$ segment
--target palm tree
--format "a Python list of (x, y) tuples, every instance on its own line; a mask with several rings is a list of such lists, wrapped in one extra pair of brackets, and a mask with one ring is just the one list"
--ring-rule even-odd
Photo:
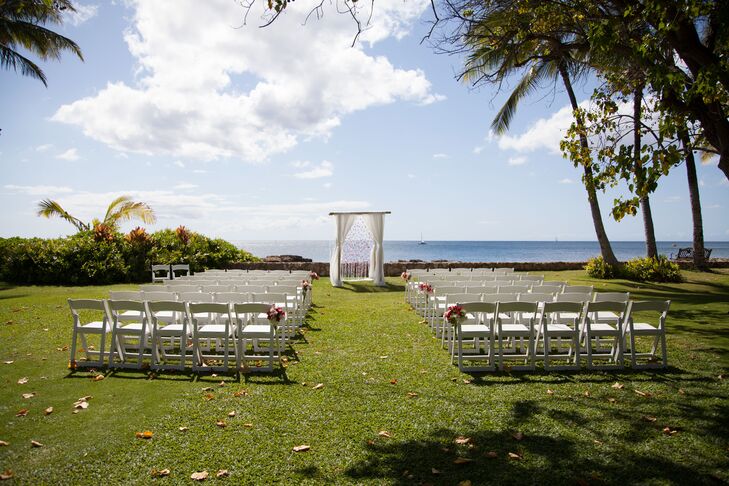
[[(465, 20), (468, 26), (464, 38), (464, 47), (469, 53), (462, 79), (475, 83), (488, 82), (499, 85), (508, 77), (520, 71), (525, 72), (492, 122), (492, 129), (499, 135), (508, 129), (519, 102), (546, 81), (555, 82), (561, 78), (576, 117), (577, 126), (585, 126), (577, 111), (579, 107), (571, 81), (583, 75), (588, 68), (585, 58), (590, 45), (580, 36), (564, 31), (563, 24), (554, 23), (558, 28), (553, 32), (547, 30), (534, 33), (530, 32), (532, 22), (527, 13), (515, 11), (513, 2), (493, 1), (487, 10), (479, 12), (469, 11), (472, 20)], [(597, 196), (593, 167), (591, 163), (583, 163), (583, 181), (586, 189), (595, 231), (603, 258), (609, 264), (615, 266), (620, 264), (614, 254), (604, 226)], [(581, 133), (580, 142), (583, 151), (590, 152), (587, 137)], [(539, 13), (533, 12), (538, 19)]]
[(83, 62), (83, 57), (79, 46), (71, 40), (44, 27), (45, 24), (62, 24), (62, 11), (76, 11), (69, 0), (1, 0), (0, 5), (0, 67), (16, 71), (20, 70), (21, 74), (38, 79), (47, 86), (46, 76), (40, 67), (29, 59), (18, 52), (19, 46), (38, 56), (41, 60), (59, 59), (64, 50), (73, 51)]
[(37, 215), (48, 218), (53, 217), (59, 217), (66, 220), (76, 227), (77, 231), (85, 231), (103, 225), (114, 231), (118, 229), (119, 223), (133, 219), (139, 219), (145, 223), (152, 224), (157, 220), (150, 206), (143, 202), (132, 201), (129, 196), (120, 196), (111, 202), (102, 221), (95, 219), (90, 223), (86, 223), (68, 213), (58, 202), (47, 199), (40, 202), (38, 208)]

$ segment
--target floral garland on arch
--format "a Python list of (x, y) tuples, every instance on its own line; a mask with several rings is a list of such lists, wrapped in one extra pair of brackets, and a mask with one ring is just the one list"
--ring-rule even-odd
[(456, 325), (462, 321), (466, 318), (466, 313), (461, 305), (450, 305), (444, 314), (445, 320), (451, 324)]
[(286, 313), (281, 307), (271, 306), (272, 307), (268, 310), (267, 317), (269, 321), (274, 322), (272, 321), (280, 322), (281, 320), (286, 318)]

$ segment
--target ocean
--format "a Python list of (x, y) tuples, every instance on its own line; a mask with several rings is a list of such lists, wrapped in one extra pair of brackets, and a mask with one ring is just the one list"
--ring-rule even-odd
[[(417, 241), (384, 241), (385, 262), (404, 260), (421, 260), (426, 261), (441, 260), (471, 262), (537, 262), (560, 261), (584, 261), (601, 253), (597, 241), (427, 241), (424, 245)], [(297, 255), (311, 259), (316, 262), (328, 262), (333, 246), (333, 240), (287, 240), (275, 241), (253, 240), (251, 241), (234, 241), (238, 246), (259, 257), (265, 257), (271, 255)], [(645, 256), (645, 243), (640, 241), (612, 241), (612, 246), (617, 258), (622, 261), (637, 257)], [(712, 258), (729, 258), (729, 240), (720, 242), (706, 242), (705, 247), (713, 249)], [(658, 245), (659, 253), (668, 256), (679, 248), (692, 246), (691, 242), (660, 241)]]

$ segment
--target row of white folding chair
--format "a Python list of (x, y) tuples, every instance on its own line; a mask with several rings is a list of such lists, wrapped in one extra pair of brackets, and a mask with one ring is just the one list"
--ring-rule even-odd
[[(255, 291), (224, 291), (220, 289), (216, 292), (202, 292), (194, 290), (188, 291), (165, 292), (159, 291), (155, 292), (145, 291), (110, 291), (110, 299), (115, 300), (160, 301), (216, 302), (268, 302), (281, 306), (290, 316), (287, 333), (291, 335), (302, 325), (305, 315), (305, 309), (303, 309), (303, 295), (299, 294), (298, 289), (279, 287), (275, 293), (258, 287)], [(139, 314), (131, 311), (121, 316), (121, 320), (134, 320), (139, 318)]]
[[(504, 368), (504, 359), (524, 361), (520, 369), (534, 369), (535, 358), (540, 350), (545, 369), (580, 369), (580, 357), (586, 358), (588, 369), (622, 368), (624, 364), (623, 356), (627, 349), (631, 359), (631, 366), (635, 368), (667, 367), (665, 332), (665, 322), (671, 301), (631, 301), (627, 302), (604, 301), (600, 302), (546, 302), (540, 310), (536, 303), (518, 302), (469, 302), (461, 304), (465, 311), (476, 316), (472, 319), (454, 325), (455, 343), (450, 347), (452, 360), (457, 358), (459, 368), (464, 371), (483, 371)], [(650, 351), (641, 353), (637, 348), (636, 336), (653, 338)], [(657, 316), (656, 323), (635, 322), (635, 315), (639, 313), (653, 312)], [(616, 322), (602, 321), (593, 317), (603, 312), (616, 312), (620, 317)], [(612, 340), (610, 348), (606, 350), (601, 349), (598, 341), (599, 337)], [(504, 319), (504, 315), (518, 313), (523, 317), (518, 321)], [(465, 366), (466, 361), (487, 362), (486, 366)], [(580, 316), (567, 320), (563, 319), (565, 314), (576, 314)], [(595, 358), (608, 360), (605, 364), (594, 364)], [(566, 361), (565, 365), (553, 365), (554, 360)], [(562, 345), (563, 340), (570, 343), (565, 350)], [(648, 358), (647, 362), (638, 362), (642, 358)], [(657, 355), (660, 346), (660, 363)], [(467, 350), (464, 345), (472, 347)]]
[[(274, 359), (280, 356), (283, 337), (278, 325), (270, 323), (267, 318), (268, 304), (254, 303), (189, 303), (172, 301), (146, 302), (119, 300), (68, 300), (74, 321), (71, 355), (72, 366), (105, 366), (107, 359), (109, 367), (124, 367), (143, 368), (145, 359), (150, 359), (152, 368), (185, 369), (188, 353), (188, 341), (192, 340), (191, 355), (193, 369), (229, 369), (229, 357), (232, 343), (237, 368), (249, 360), (266, 360), (269, 364), (266, 370), (272, 370)], [(79, 311), (101, 311), (103, 320), (83, 323)], [(98, 351), (91, 350), (86, 339), (87, 334), (97, 334), (100, 339), (100, 347)], [(85, 351), (87, 360), (80, 363), (75, 362), (78, 337)], [(124, 322), (119, 316), (129, 312), (136, 312), (140, 317), (137, 322)], [(223, 359), (222, 367), (207, 366), (204, 359)], [(179, 314), (181, 318), (172, 324), (160, 315)], [(111, 334), (111, 349), (105, 353), (106, 334)], [(247, 338), (252, 341), (252, 354), (247, 354)], [(265, 341), (267, 353), (262, 355), (259, 343)], [(215, 350), (223, 352), (212, 355), (211, 339), (215, 342)], [(176, 359), (178, 364), (170, 364), (167, 359)], [(134, 348), (129, 348), (129, 339), (135, 343)], [(200, 339), (208, 341), (206, 348)], [(218, 317), (214, 320), (210, 317), (214, 314)], [(95, 361), (90, 356), (98, 356)]]

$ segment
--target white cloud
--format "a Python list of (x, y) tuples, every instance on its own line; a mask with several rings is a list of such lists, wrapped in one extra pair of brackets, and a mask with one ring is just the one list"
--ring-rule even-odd
[(193, 189), (198, 187), (198, 185), (190, 183), (183, 182), (174, 186), (173, 188), (179, 190), (184, 190)]
[(173, 162), (173, 166), (174, 165), (180, 168), (184, 168), (185, 166), (186, 165), (182, 162), (183, 161), (177, 160)]
[(407, 177), (411, 179), (417, 178), (416, 177), (416, 175), (411, 173), (407, 174)]
[(508, 165), (513, 166), (517, 166), (525, 164), (527, 161), (527, 157), (523, 156), (517, 156), (513, 157), (508, 158)]
[(666, 203), (674, 203), (679, 202), (683, 199), (679, 196), (670, 196), (664, 199), (665, 204)]
[(97, 15), (99, 7), (98, 5), (84, 5), (79, 3), (75, 3), (74, 7), (76, 11), (74, 12), (68, 12), (66, 15), (68, 23), (74, 26), (78, 26), (84, 23)]
[(53, 148), (53, 144), (43, 144), (36, 147), (35, 148), (36, 151), (41, 153), (46, 152)]
[(719, 204), (710, 204), (712, 205), (707, 205), (703, 207), (706, 209), (720, 209), (722, 206)]
[(447, 154), (443, 153), (436, 153), (431, 156), (435, 159), (447, 159), (451, 157)]
[[(182, 0), (129, 0), (133, 24), (125, 35), (126, 44), (137, 62), (139, 77), (134, 85), (111, 81), (96, 94), (59, 107), (52, 120), (79, 126), (87, 136), (118, 150), (151, 155), (169, 155), (207, 160), (230, 157), (258, 161), (293, 148), (301, 137), (327, 137), (345, 115), (374, 106), (403, 101), (425, 104), (439, 100), (421, 69), (397, 69), (386, 57), (367, 54), (362, 44), (350, 48), (354, 28), (350, 17), (336, 14), (336, 5), (325, 5), (326, 21), (302, 25), (302, 19), (318, 1), (308, 0), (292, 3), (277, 21), (263, 30), (255, 26), (265, 2), (254, 2), (248, 25), (238, 29), (244, 14), (239, 2)], [(401, 37), (427, 6), (427, 2), (419, 0), (412, 2), (383, 2), (377, 5), (371, 28), (364, 33), (362, 40), (371, 44), (389, 37)]]
[(203, 169), (195, 169), (191, 172), (199, 174), (204, 174), (208, 172), (207, 170)]
[(485, 146), (478, 146), (473, 148), (473, 153), (477, 155), (481, 153), (485, 148)]
[(309, 161), (294, 161), (290, 163), (291, 166), (295, 168), (302, 168), (307, 167), (311, 165), (311, 162)]
[(326, 183), (324, 183), (323, 186), (325, 189), (328, 189), (332, 187), (332, 183), (328, 182)]
[(71, 148), (67, 150), (66, 151), (56, 155), (55, 158), (70, 161), (74, 161), (79, 159), (80, 157), (76, 148)]
[(569, 178), (564, 178), (559, 181), (559, 184), (573, 184), (575, 181)]
[(699, 180), (699, 185), (700, 187), (704, 187), (705, 185), (705, 181), (702, 179)]
[[(308, 170), (292, 174), (294, 177), (304, 179), (314, 179), (318, 178), (331, 177), (333, 174), (333, 164), (326, 160), (317, 166), (313, 166)], [(301, 167), (309, 167), (308, 163), (307, 165)]]
[(38, 185), (31, 186), (11, 185), (2, 186), (13, 193), (34, 196), (43, 196), (48, 197), (60, 194), (67, 194), (73, 192), (71, 188), (64, 186)]
[(513, 150), (522, 153), (527, 153), (545, 149), (555, 154), (561, 154), (559, 143), (564, 137), (573, 120), (572, 108), (569, 106), (565, 106), (553, 114), (548, 118), (542, 118), (538, 120), (533, 124), (523, 133), (519, 135), (504, 135), (497, 138), (497, 142), (500, 149), (505, 150)]

